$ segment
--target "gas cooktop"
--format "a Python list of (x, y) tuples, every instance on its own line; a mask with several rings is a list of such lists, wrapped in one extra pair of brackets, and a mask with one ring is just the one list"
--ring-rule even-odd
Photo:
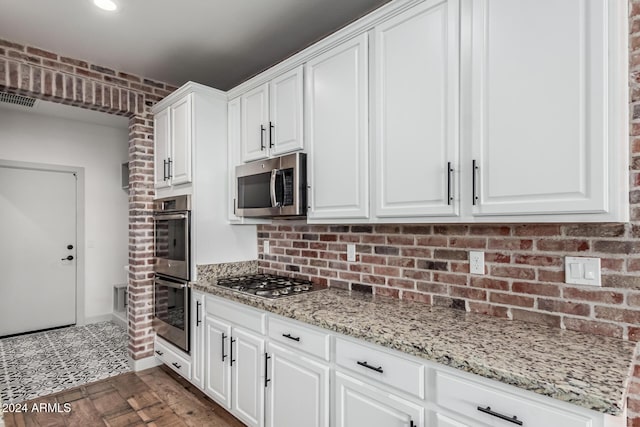
[(325, 289), (325, 288), (314, 284), (310, 281), (279, 276), (268, 274), (255, 274), (257, 275), (240, 276), (221, 279), (217, 280), (217, 285), (235, 291), (271, 299), (280, 298)]

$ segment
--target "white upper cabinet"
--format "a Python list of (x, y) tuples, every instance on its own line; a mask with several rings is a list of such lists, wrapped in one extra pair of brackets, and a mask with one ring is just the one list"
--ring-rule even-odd
[(310, 202), (308, 219), (342, 219), (367, 218), (369, 214), (368, 133), (368, 51), (367, 34), (362, 34), (337, 46), (322, 54), (309, 60), (306, 65), (305, 119), (308, 153), (307, 165), (310, 189), (308, 195)]
[(374, 217), (449, 216), (458, 214), (457, 185), (454, 173), (458, 167), (459, 141), (458, 137), (459, 27), (458, 0), (429, 0), (374, 27), (376, 64), (374, 68), (375, 94), (371, 107), (375, 110), (374, 157)]
[(610, 190), (619, 191), (617, 169), (624, 167), (616, 155), (626, 143), (615, 136), (625, 122), (619, 118), (609, 122), (612, 112), (618, 111), (622, 117), (627, 114), (613, 84), (619, 77), (613, 66), (617, 57), (614, 34), (617, 30), (610, 20), (609, 12), (618, 3), (601, 0), (538, 0), (475, 0), (469, 2), (471, 24), (469, 49), (470, 67), (468, 100), (470, 107), (470, 150), (472, 157), (466, 165), (473, 185), (471, 191), (472, 215), (505, 215), (591, 213), (599, 214), (611, 212)]
[(154, 114), (154, 137), (155, 189), (169, 188), (176, 185), (192, 183), (192, 166), (193, 124), (193, 94), (189, 93)]
[(267, 83), (261, 85), (241, 95), (241, 129), (242, 161), (246, 162), (265, 158), (303, 148), (303, 67), (300, 66), (279, 76)]
[(303, 67), (300, 66), (277, 77), (270, 82), (270, 106), (269, 139), (270, 155), (280, 155), (284, 153), (303, 149)]
[(192, 148), (192, 115), (193, 95), (188, 95), (171, 106), (170, 110), (171, 118), (171, 130), (172, 140), (170, 160), (170, 178), (172, 185), (176, 185), (191, 182), (192, 178), (192, 158), (191, 154)]
[(242, 160), (246, 162), (268, 157), (267, 147), (268, 145), (267, 130), (269, 117), (268, 110), (269, 106), (268, 95), (268, 84), (264, 84), (242, 95), (241, 100), (241, 130), (242, 152)]
[(154, 163), (155, 167), (154, 176), (155, 189), (165, 188), (169, 186), (167, 170), (169, 154), (169, 141), (170, 133), (169, 108), (167, 108), (154, 115)]

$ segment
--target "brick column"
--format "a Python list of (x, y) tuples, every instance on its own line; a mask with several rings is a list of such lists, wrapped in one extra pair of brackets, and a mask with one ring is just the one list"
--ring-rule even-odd
[(0, 91), (18, 94), (123, 116), (129, 117), (129, 158), (130, 162), (129, 215), (129, 265), (130, 270), (128, 282), (129, 300), (128, 326), (129, 340), (129, 354), (135, 361), (153, 354), (153, 332), (151, 325), (153, 306), (152, 296), (153, 256), (153, 227), (151, 213), (154, 193), (153, 148), (153, 118), (149, 110), (150, 106), (178, 88), (170, 85), (40, 49), (0, 39)]

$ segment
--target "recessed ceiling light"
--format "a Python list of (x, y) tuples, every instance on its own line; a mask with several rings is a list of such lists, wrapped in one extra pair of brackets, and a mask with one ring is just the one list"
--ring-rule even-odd
[(93, 0), (94, 4), (98, 7), (104, 10), (109, 11), (114, 11), (117, 9), (117, 5), (114, 1), (110, 0)]

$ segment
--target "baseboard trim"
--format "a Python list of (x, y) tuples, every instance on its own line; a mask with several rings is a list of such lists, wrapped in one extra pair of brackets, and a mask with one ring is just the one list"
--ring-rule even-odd
[(85, 317), (84, 321), (84, 325), (77, 324), (79, 325), (77, 326), (82, 326), (90, 324), (98, 323), (102, 322), (111, 321), (112, 319), (112, 314), (108, 313), (110, 314), (99, 315), (97, 316)]
[(129, 363), (132, 370), (136, 372), (162, 365), (162, 362), (154, 356), (153, 356), (137, 360), (129, 359)]
[(128, 328), (128, 325), (126, 319), (120, 315), (112, 312), (110, 320), (114, 323), (126, 329)]

